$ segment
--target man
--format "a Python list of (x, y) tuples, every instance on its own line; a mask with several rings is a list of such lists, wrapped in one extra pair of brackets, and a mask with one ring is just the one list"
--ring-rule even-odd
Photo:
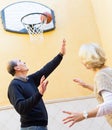
[(60, 52), (56, 57), (49, 62), (42, 68), (34, 73), (28, 76), (27, 75), (29, 69), (27, 67), (25, 63), (20, 60), (13, 60), (8, 63), (7, 69), (8, 71), (14, 78), (9, 85), (8, 92), (8, 97), (10, 102), (14, 107), (16, 111), (20, 114), (21, 128), (21, 130), (47, 130), (48, 118), (47, 111), (44, 103), (42, 97), (46, 89), (48, 83), (49, 82), (45, 80), (61, 62), (64, 54), (65, 54), (65, 46), (66, 42), (64, 39), (63, 41)]

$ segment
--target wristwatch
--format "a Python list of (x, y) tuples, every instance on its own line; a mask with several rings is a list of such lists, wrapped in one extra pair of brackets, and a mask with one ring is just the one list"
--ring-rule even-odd
[(83, 115), (86, 120), (88, 118), (88, 114), (87, 111), (83, 111)]

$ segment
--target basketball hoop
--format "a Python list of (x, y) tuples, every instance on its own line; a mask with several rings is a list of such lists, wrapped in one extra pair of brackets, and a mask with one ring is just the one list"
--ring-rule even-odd
[[(21, 20), (22, 23), (27, 31), (29, 35), (31, 43), (32, 42), (37, 42), (45, 40), (44, 39), (43, 33), (44, 27), (45, 23), (46, 25), (47, 20), (47, 16), (45, 14), (41, 13), (32, 13), (28, 14), (22, 17)], [(41, 20), (42, 14), (44, 16), (44, 20)]]

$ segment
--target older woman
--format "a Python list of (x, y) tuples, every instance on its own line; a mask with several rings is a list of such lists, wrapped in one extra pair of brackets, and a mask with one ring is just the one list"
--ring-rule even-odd
[(88, 69), (94, 72), (95, 76), (94, 77), (94, 85), (92, 86), (87, 84), (83, 81), (77, 78), (74, 79), (74, 83), (75, 82), (78, 84), (95, 92), (95, 95), (100, 104), (93, 109), (87, 112), (88, 111), (80, 112), (74, 112), (62, 111), (67, 114), (69, 115), (64, 119), (63, 120), (64, 124), (71, 122), (70, 126), (69, 127), (73, 126), (76, 123), (88, 118), (98, 117), (101, 116), (105, 116), (109, 124), (112, 126), (112, 68), (105, 65), (106, 59), (105, 54), (103, 50), (98, 44), (94, 43), (90, 43), (88, 44), (84, 44), (80, 47), (79, 52), (79, 56), (83, 65)]

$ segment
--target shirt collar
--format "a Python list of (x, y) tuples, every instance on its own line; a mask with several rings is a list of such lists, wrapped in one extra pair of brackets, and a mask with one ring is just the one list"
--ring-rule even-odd
[(24, 78), (22, 77), (18, 77), (16, 75), (14, 79), (18, 79), (22, 81), (27, 82), (28, 81), (28, 77)]

